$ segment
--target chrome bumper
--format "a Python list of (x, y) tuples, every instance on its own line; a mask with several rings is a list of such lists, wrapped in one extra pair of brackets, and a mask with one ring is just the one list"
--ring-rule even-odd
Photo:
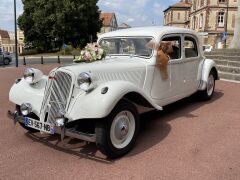
[(19, 116), (18, 112), (17, 111), (11, 112), (13, 111), (8, 110), (7, 114), (10, 119), (13, 120), (14, 124), (18, 123), (16, 122), (24, 123), (24, 117), (23, 116)]
[[(96, 135), (94, 134), (89, 134), (77, 131), (73, 128), (65, 128), (65, 126), (61, 127), (54, 126), (56, 127), (54, 127), (55, 133), (56, 133), (61, 135), (61, 139), (63, 140), (65, 136), (66, 136), (79, 139), (90, 142), (96, 142)], [(13, 111), (8, 110), (8, 117), (13, 121), (15, 125), (17, 122), (24, 124), (24, 117), (19, 115), (17, 111), (11, 112)]]

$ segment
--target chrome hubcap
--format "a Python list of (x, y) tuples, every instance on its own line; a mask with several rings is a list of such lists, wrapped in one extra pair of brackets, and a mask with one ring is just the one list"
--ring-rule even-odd
[(133, 114), (129, 111), (122, 111), (116, 115), (112, 123), (110, 131), (110, 138), (112, 143), (115, 148), (123, 148), (127, 146), (131, 141), (133, 137), (135, 130), (135, 120)]
[(212, 94), (214, 89), (214, 85), (215, 81), (214, 83), (214, 78), (212, 74), (211, 73), (208, 79), (207, 86), (207, 93), (210, 97)]

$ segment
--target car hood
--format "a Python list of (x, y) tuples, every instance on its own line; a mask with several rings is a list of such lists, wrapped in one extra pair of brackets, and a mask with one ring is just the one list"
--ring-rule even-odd
[(104, 60), (94, 62), (90, 63), (74, 63), (70, 65), (66, 65), (59, 68), (57, 69), (59, 70), (64, 69), (68, 71), (70, 71), (77, 77), (80, 73), (85, 72), (86, 72), (90, 73), (93, 78), (94, 76), (94, 80), (98, 82), (99, 83), (109, 81), (117, 80), (121, 80), (128, 81), (133, 83), (139, 87), (143, 87), (145, 77), (146, 73), (146, 63), (143, 59), (132, 57), (125, 58), (125, 57), (121, 58), (117, 57), (115, 58), (107, 58)]

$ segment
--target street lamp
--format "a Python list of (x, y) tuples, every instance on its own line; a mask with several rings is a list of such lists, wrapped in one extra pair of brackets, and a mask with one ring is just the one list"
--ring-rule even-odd
[(225, 18), (226, 16), (224, 31), (225, 29), (226, 36), (224, 40), (224, 47), (226, 50), (227, 44), (227, 36), (228, 22), (228, 16), (229, 4), (229, 0), (227, 0), (227, 5), (226, 14)]
[(18, 67), (18, 53), (17, 38), (17, 24), (16, 20), (17, 22), (16, 13), (16, 0), (14, 0), (14, 18), (15, 32), (15, 53), (16, 63), (16, 67)]

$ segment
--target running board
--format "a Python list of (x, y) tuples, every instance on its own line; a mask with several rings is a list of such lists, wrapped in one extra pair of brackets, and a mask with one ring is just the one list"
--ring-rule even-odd
[(96, 135), (94, 134), (89, 134), (77, 131), (73, 128), (69, 129), (66, 128), (65, 131), (65, 136), (67, 136), (79, 139), (90, 142), (96, 142)]

